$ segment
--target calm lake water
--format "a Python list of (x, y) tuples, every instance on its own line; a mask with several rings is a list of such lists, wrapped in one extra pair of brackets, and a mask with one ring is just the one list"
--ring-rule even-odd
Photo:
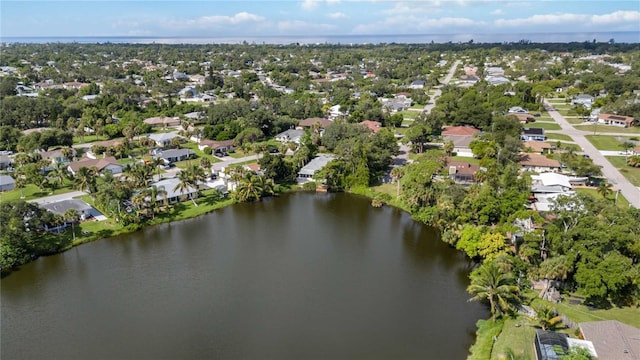
[(293, 193), (261, 202), (235, 205), (199, 218), (155, 227), (132, 234), (97, 241), (29, 264), (1, 280), (1, 359), (13, 359), (465, 359), (474, 338), (476, 320), (489, 317), (485, 306), (466, 300), (470, 297), (465, 291), (469, 266), (462, 255), (441, 243), (432, 229), (415, 222), (405, 213), (390, 207), (372, 208), (368, 199), (346, 194)]

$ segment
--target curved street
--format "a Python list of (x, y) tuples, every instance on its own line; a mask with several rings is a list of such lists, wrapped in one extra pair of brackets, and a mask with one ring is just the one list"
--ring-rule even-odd
[[(545, 98), (544, 103), (545, 108), (562, 129), (562, 130), (553, 131), (549, 130), (548, 133), (561, 133), (570, 136), (576, 144), (582, 148), (584, 153), (588, 155), (594, 163), (602, 167), (603, 174), (614, 187), (616, 190), (620, 190), (622, 194), (629, 202), (632, 207), (640, 208), (640, 190), (636, 187), (619, 172), (604, 156), (601, 152), (586, 139), (585, 135), (591, 134), (585, 131), (575, 129), (561, 114), (554, 109), (552, 105)], [(624, 134), (615, 134), (619, 136)]]

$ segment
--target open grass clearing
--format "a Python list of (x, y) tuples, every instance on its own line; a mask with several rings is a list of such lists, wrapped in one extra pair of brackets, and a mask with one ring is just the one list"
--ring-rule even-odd
[(585, 137), (599, 150), (620, 151), (624, 150), (622, 146), (623, 142), (630, 139), (622, 137), (617, 136), (599, 135), (586, 135)]
[(548, 130), (561, 130), (561, 128), (558, 124), (554, 123), (534, 122), (535, 123), (530, 123), (525, 126), (525, 127), (530, 128), (536, 128)]
[(573, 142), (573, 140), (569, 135), (557, 133), (545, 133), (546, 136), (548, 140), (561, 140)]
[(596, 135), (599, 133), (609, 133), (636, 134), (640, 134), (640, 127), (632, 127), (626, 128), (615, 126), (598, 124), (594, 123), (592, 124), (582, 125), (578, 125), (574, 126), (576, 129), (590, 132)]
[(33, 184), (29, 184), (25, 186), (22, 190), (18, 189), (13, 190), (0, 193), (0, 202), (3, 202), (22, 199), (26, 201), (48, 196), (62, 194), (74, 191), (71, 184), (71, 180), (65, 180), (64, 186), (53, 190), (47, 190), (43, 191)]
[[(598, 199), (602, 199), (602, 195), (598, 192), (597, 188), (589, 187), (577, 187), (573, 189), (578, 193), (588, 195)], [(607, 197), (610, 201), (615, 202), (618, 207), (625, 208), (629, 207), (629, 202), (622, 194), (618, 194), (617, 203), (616, 200), (616, 196), (615, 192)]]
[(408, 119), (416, 119), (421, 112), (417, 111), (404, 110), (406, 111), (401, 111), (397, 113), (400, 114), (401, 114), (405, 120)]
[(626, 164), (626, 157), (616, 156), (606, 156), (607, 160), (621, 172), (621, 174), (635, 186), (640, 186), (640, 168), (632, 167)]

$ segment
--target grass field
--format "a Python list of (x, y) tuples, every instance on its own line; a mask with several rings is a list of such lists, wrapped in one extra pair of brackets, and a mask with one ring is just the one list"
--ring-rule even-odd
[(544, 122), (533, 122), (535, 123), (530, 123), (523, 127), (534, 128), (536, 128), (548, 130), (561, 130), (561, 126), (556, 123)]
[[(599, 150), (604, 150), (621, 151), (623, 150), (622, 146), (623, 142), (618, 138), (621, 138), (617, 136), (597, 135), (586, 135), (585, 137)], [(627, 138), (623, 138), (624, 140), (628, 140)]]
[(405, 120), (408, 119), (416, 119), (421, 112), (417, 111), (407, 110), (403, 111), (398, 112), (398, 114), (401, 114)]
[(569, 136), (564, 134), (556, 133), (547, 133), (545, 134), (548, 140), (558, 140), (571, 141), (572, 143), (573, 139)]
[(23, 200), (30, 200), (42, 197), (67, 193), (73, 191), (71, 184), (71, 181), (67, 180), (65, 182), (65, 186), (51, 191), (41, 191), (37, 186), (33, 184), (29, 184), (24, 188), (22, 190), (16, 189), (9, 191), (0, 193), (0, 202), (16, 200), (21, 199), (22, 194), (24, 196)]
[[(596, 188), (580, 188), (578, 187), (573, 189), (578, 193), (583, 194), (587, 194), (594, 197), (598, 199), (602, 199), (602, 195), (598, 192)], [(617, 205), (623, 208), (629, 207), (629, 202), (622, 194), (618, 194)], [(613, 193), (607, 198), (614, 203), (616, 195), (617, 194)]]
[(582, 125), (578, 125), (574, 126), (576, 129), (590, 132), (595, 134), (600, 133), (611, 133), (640, 134), (640, 127), (636, 127), (624, 128), (616, 126), (605, 125), (599, 124), (593, 123), (595, 124)]
[(635, 186), (640, 186), (640, 168), (636, 168), (626, 165), (626, 157), (614, 156), (606, 156), (607, 160), (614, 166), (619, 169), (622, 175), (626, 178)]

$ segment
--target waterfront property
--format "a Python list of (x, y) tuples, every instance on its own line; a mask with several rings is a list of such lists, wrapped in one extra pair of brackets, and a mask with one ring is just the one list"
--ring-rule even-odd
[(302, 168), (298, 171), (297, 180), (298, 184), (303, 184), (310, 181), (317, 181), (323, 179), (318, 179), (314, 178), (315, 174), (335, 158), (333, 155), (327, 154), (319, 154), (307, 164)]
[(192, 186), (188, 186), (184, 188), (179, 187), (180, 180), (177, 178), (167, 178), (151, 184), (152, 186), (156, 186), (159, 190), (164, 190), (167, 194), (158, 194), (156, 198), (156, 202), (163, 202), (166, 195), (167, 201), (170, 205), (178, 202), (197, 197), (198, 190)]

